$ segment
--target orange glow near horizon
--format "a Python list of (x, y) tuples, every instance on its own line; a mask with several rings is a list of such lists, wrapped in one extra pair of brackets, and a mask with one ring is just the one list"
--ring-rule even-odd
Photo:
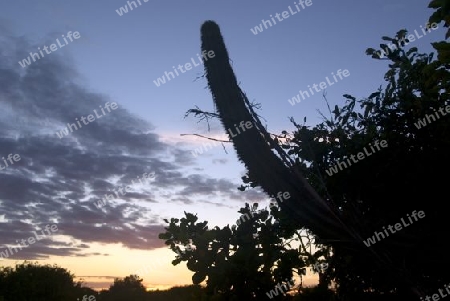
[[(88, 251), (111, 254), (107, 256), (65, 257), (53, 256), (44, 260), (30, 260), (30, 262), (36, 262), (43, 265), (48, 264), (52, 265), (54, 264), (66, 269), (71, 273), (75, 275), (75, 281), (82, 281), (84, 285), (98, 291), (109, 288), (113, 283), (115, 278), (122, 278), (137, 273), (138, 276), (143, 279), (143, 283), (148, 291), (155, 290), (164, 290), (172, 287), (190, 285), (192, 284), (192, 272), (187, 269), (185, 261), (176, 266), (171, 265), (171, 261), (175, 259), (175, 253), (164, 247), (148, 251), (129, 249), (117, 244), (112, 244), (104, 245), (93, 243)], [(313, 285), (317, 283), (317, 275), (308, 274), (302, 278), (305, 286)], [(13, 260), (9, 259), (2, 261), (2, 265), (14, 267), (16, 263), (21, 263), (21, 260)], [(299, 283), (298, 278), (295, 283)]]

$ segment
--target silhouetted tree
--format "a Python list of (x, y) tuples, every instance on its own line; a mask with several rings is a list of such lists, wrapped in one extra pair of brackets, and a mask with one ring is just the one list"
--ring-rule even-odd
[[(194, 284), (200, 284), (206, 279), (206, 289), (209, 294), (216, 296), (217, 300), (262, 300), (268, 298), (267, 293), (275, 289), (277, 284), (285, 284), (292, 279), (295, 274), (301, 276), (305, 274), (307, 265), (313, 265), (327, 256), (326, 249), (320, 249), (314, 253), (309, 250), (304, 239), (307, 234), (297, 230), (291, 220), (286, 218), (277, 206), (273, 205), (268, 209), (257, 210), (258, 204), (251, 206), (247, 205), (239, 210), (240, 216), (235, 225), (208, 229), (207, 222), (197, 222), (198, 218), (193, 214), (185, 212), (185, 217), (180, 219), (172, 218), (164, 233), (158, 235), (178, 255), (172, 263), (176, 265), (187, 260), (187, 268), (194, 272), (192, 279)], [(195, 247), (181, 252), (181, 247), (193, 244)], [(278, 296), (273, 300), (287, 300), (280, 291)], [(296, 243), (300, 247), (292, 247), (291, 243)]]
[[(442, 111), (449, 103), (449, 44), (444, 41), (432, 44), (439, 55), (435, 61), (432, 54), (419, 54), (416, 48), (406, 49), (400, 47), (382, 59), (390, 62), (385, 78), (388, 83), (385, 89), (380, 89), (365, 99), (358, 101), (352, 95), (344, 95), (347, 103), (342, 107), (336, 106), (330, 113), (334, 115), (312, 129), (291, 119), (297, 129), (285, 144), (273, 139), (261, 124), (246, 96), (238, 86), (219, 27), (212, 21), (207, 21), (201, 26), (202, 50), (215, 52), (214, 60), (204, 61), (206, 76), (224, 130), (232, 129), (242, 121), (250, 121), (253, 127), (237, 135), (230, 135), (238, 156), (249, 171), (243, 182), (252, 187), (259, 186), (271, 197), (282, 191), (288, 191), (294, 197), (279, 204), (282, 209), (293, 218), (298, 228), (306, 227), (319, 237), (320, 241), (333, 247), (332, 265), (326, 276), (336, 281), (342, 300), (359, 300), (371, 290), (371, 297), (390, 294), (409, 298), (431, 293), (450, 281), (450, 276), (446, 272), (450, 266), (443, 239), (448, 225), (445, 211), (440, 208), (447, 181), (438, 171), (445, 173), (450, 168), (449, 151), (449, 122)], [(382, 231), (382, 227), (394, 224), (414, 210), (423, 210), (428, 218), (368, 247), (362, 241), (373, 235), (374, 231)], [(387, 140), (388, 147), (348, 168), (331, 175), (326, 173), (329, 167), (359, 152), (376, 140)], [(436, 9), (429, 22), (443, 22), (448, 28), (450, 1), (430, 1), (430, 7)], [(388, 42), (404, 41), (408, 31), (400, 30), (395, 38), (383, 37)], [(368, 49), (367, 54), (380, 60), (375, 49)], [(421, 127), (416, 124), (425, 117), (431, 121)], [(426, 240), (433, 243), (432, 256), (423, 256), (431, 252)], [(209, 114), (198, 110), (189, 110), (196, 115)], [(401, 207), (392, 205), (401, 202)]]
[(16, 264), (15, 268), (3, 267), (0, 270), (0, 296), (3, 296), (5, 301), (55, 301), (76, 300), (80, 295), (80, 284), (74, 282), (74, 276), (68, 271), (55, 265), (39, 265), (36, 263), (25, 262), (21, 264)]
[(111, 301), (128, 300), (133, 301), (137, 301), (146, 300), (146, 288), (142, 283), (143, 279), (136, 275), (131, 275), (122, 279), (118, 278), (115, 279), (114, 282), (107, 291), (103, 291), (100, 295), (98, 300)]
[(165, 290), (160, 290), (152, 291), (148, 292), (148, 301), (164, 301), (168, 300), (185, 301), (214, 301), (206, 296), (205, 289), (198, 285), (190, 285), (186, 286), (181, 286), (173, 287), (169, 289)]

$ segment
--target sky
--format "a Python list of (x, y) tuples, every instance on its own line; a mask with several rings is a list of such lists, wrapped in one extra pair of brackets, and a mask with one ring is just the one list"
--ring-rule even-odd
[[(203, 149), (205, 140), (188, 134), (197, 134), (227, 140), (226, 133), (218, 121), (212, 121), (210, 132), (206, 123), (185, 116), (186, 111), (197, 106), (205, 111), (214, 111), (214, 105), (200, 63), (200, 25), (207, 20), (214, 20), (220, 26), (238, 81), (250, 100), (262, 104), (259, 113), (271, 133), (295, 130), (288, 117), (293, 117), (300, 122), (307, 116), (307, 124), (313, 126), (321, 121), (318, 110), (328, 115), (322, 94), (325, 90), (331, 106), (344, 104), (343, 94), (350, 94), (360, 99), (366, 97), (383, 85), (388, 62), (371, 59), (364, 51), (369, 47), (378, 48), (382, 36), (394, 36), (397, 31), (404, 28), (421, 36), (405, 48), (418, 47), (421, 52), (433, 51), (429, 42), (443, 40), (442, 28), (423, 35), (422, 30), (432, 12), (425, 1), (410, 0), (338, 1), (311, 1), (309, 6), (292, 1), (179, 1), (135, 0), (136, 7), (122, 0), (94, 1), (16, 0), (3, 3), (0, 18), (0, 158), (0, 252), (17, 245), (16, 241), (40, 234), (41, 239), (1, 261), (0, 265), (12, 266), (25, 260), (56, 264), (68, 269), (94, 289), (107, 288), (115, 277), (125, 277), (138, 271), (148, 289), (190, 284), (192, 274), (184, 264), (173, 267), (170, 262), (176, 257), (157, 236), (164, 231), (164, 218), (183, 217), (184, 211), (198, 214), (200, 221), (207, 220), (210, 227), (232, 225), (239, 217), (238, 209), (247, 202), (268, 204), (268, 197), (256, 189), (243, 192), (237, 191), (246, 168), (238, 161), (232, 144)], [(333, 84), (293, 105), (287, 101), (315, 84), (326, 81), (327, 76)], [(157, 80), (177, 67), (194, 61), (192, 68), (162, 82)], [(97, 206), (100, 198), (128, 185), (124, 193)], [(339, 69), (348, 75), (333, 81)], [(263, 19), (267, 26), (255, 34)], [(274, 21), (270, 27), (267, 21), (284, 12)], [(308, 275), (305, 284), (316, 278)], [(67, 123), (75, 123), (70, 132)]]

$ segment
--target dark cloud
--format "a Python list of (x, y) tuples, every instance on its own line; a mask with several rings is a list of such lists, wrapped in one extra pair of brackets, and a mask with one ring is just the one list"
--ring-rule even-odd
[[(118, 103), (118, 108), (60, 139), (55, 133), (82, 116), (87, 116), (106, 103), (114, 100), (86, 88), (70, 59), (57, 52), (53, 52), (23, 68), (17, 63), (38, 49), (23, 37), (14, 37), (4, 23), (0, 23), (0, 72), (0, 104), (3, 110), (0, 114), (0, 158), (9, 154), (20, 154), (20, 160), (0, 171), (0, 251), (15, 244), (16, 239), (25, 239), (47, 224), (58, 224), (58, 234), (38, 242), (13, 255), (12, 259), (42, 259), (51, 255), (66, 256), (89, 256), (97, 253), (89, 252), (89, 243), (120, 243), (129, 248), (140, 249), (151, 249), (164, 246), (163, 241), (156, 238), (163, 229), (159, 216), (145, 205), (160, 202), (157, 198), (159, 192), (168, 196), (163, 202), (180, 202), (193, 205), (195, 197), (208, 200), (219, 194), (232, 200), (242, 200), (236, 189), (237, 184), (224, 179), (214, 179), (195, 173), (199, 171), (189, 151), (161, 141), (152, 124), (130, 113)], [(155, 178), (121, 196), (122, 202), (115, 200), (107, 201), (104, 206), (97, 208), (95, 202), (120, 188), (131, 184), (144, 174), (154, 172)], [(79, 240), (79, 243), (67, 243), (67, 238)], [(186, 174), (186, 167), (191, 168), (192, 174)], [(207, 201), (216, 206), (224, 205)], [(216, 162), (224, 165), (224, 160)]]

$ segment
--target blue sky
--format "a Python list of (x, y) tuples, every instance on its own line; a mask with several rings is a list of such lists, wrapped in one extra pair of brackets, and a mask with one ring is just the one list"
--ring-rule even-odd
[[(200, 25), (207, 20), (214, 20), (219, 24), (238, 79), (250, 100), (262, 103), (260, 114), (266, 119), (269, 131), (293, 130), (288, 118), (292, 116), (300, 122), (306, 115), (309, 126), (321, 121), (316, 109), (327, 112), (320, 92), (293, 106), (287, 101), (308, 86), (323, 81), (339, 69), (347, 69), (350, 75), (326, 89), (330, 105), (343, 104), (343, 93), (365, 98), (382, 84), (387, 62), (374, 60), (364, 54), (367, 47), (378, 48), (382, 36), (394, 36), (402, 27), (412, 32), (424, 25), (432, 11), (427, 8), (427, 2), (399, 0), (351, 1), (312, 1), (312, 5), (256, 35), (250, 30), (272, 15), (294, 8), (294, 1), (147, 1), (121, 16), (115, 11), (128, 4), (123, 0), (95, 1), (17, 0), (2, 6), (0, 13), (0, 42), (3, 46), (0, 55), (0, 101), (5, 109), (0, 115), (2, 128), (0, 132), (1, 156), (17, 152), (24, 159), (0, 173), (0, 251), (33, 231), (49, 223), (58, 223), (60, 231), (52, 241), (43, 241), (4, 260), (4, 264), (12, 264), (17, 260), (29, 259), (61, 264), (77, 275), (125, 277), (135, 271), (144, 263), (174, 254), (164, 250), (156, 235), (162, 230), (161, 218), (178, 217), (185, 211), (197, 213), (212, 225), (234, 224), (239, 215), (236, 210), (245, 203), (262, 200), (266, 197), (257, 191), (237, 192), (244, 166), (237, 161), (232, 145), (226, 145), (227, 155), (220, 145), (194, 158), (191, 152), (202, 145), (203, 140), (181, 135), (195, 133), (225, 139), (225, 132), (218, 122), (213, 122), (211, 132), (193, 117), (184, 118), (185, 111), (196, 106), (209, 111), (215, 109), (200, 65), (158, 87), (152, 82), (176, 65), (190, 62), (200, 51)], [(190, 274), (184, 266), (172, 268), (168, 260), (150, 276), (143, 276), (148, 287), (162, 287), (190, 282)], [(108, 102), (117, 102), (119, 109), (61, 139), (56, 137), (55, 132), (82, 115), (86, 115)], [(121, 199), (112, 201), (102, 210), (92, 204), (104, 194), (129, 183), (145, 172), (156, 172), (155, 181), (135, 188)], [(23, 68), (17, 62), (45, 45), (49, 45), (69, 32), (78, 31), (81, 37)], [(443, 32), (440, 28), (410, 44), (422, 51), (431, 51), (430, 42), (443, 39)], [(94, 285), (100, 288), (113, 280), (105, 278)], [(80, 259), (91, 264), (80, 265)]]

